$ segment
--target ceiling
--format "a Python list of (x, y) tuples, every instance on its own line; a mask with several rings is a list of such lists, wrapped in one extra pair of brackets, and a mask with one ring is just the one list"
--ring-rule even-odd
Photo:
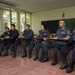
[(59, 8), (64, 7), (71, 6), (75, 5), (75, 0), (0, 0), (0, 3), (6, 4), (14, 7), (20, 9), (25, 10), (31, 12), (35, 12), (47, 10)]

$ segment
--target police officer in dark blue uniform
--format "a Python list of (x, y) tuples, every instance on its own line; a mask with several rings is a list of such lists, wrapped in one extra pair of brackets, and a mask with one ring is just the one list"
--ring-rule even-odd
[[(53, 57), (54, 55), (53, 60), (51, 64), (52, 66), (57, 64), (58, 60), (57, 62), (57, 56), (58, 50), (60, 50), (60, 54), (62, 59), (63, 64), (62, 65), (60, 68), (61, 70), (67, 68), (68, 67), (67, 58), (66, 60), (66, 55), (68, 54), (69, 50), (67, 49), (68, 47), (67, 46), (67, 42), (59, 40), (60, 41), (56, 41), (54, 44), (54, 49), (53, 50), (54, 54)], [(61, 39), (59, 38), (64, 39), (65, 39), (69, 40), (70, 36), (70, 32), (65, 26), (65, 22), (66, 21), (63, 20), (59, 21), (59, 27), (61, 27), (57, 30), (56, 37), (53, 38), (56, 39)]]
[[(23, 31), (23, 34), (19, 36), (20, 39), (24, 39), (22, 42), (22, 47), (23, 47), (23, 55), (22, 58), (27, 57), (27, 51), (26, 51), (26, 48), (27, 46), (30, 46), (28, 47), (29, 51), (28, 54), (29, 54), (28, 58), (31, 58), (32, 57), (32, 51), (35, 44), (35, 41), (34, 41), (34, 32), (30, 29), (30, 25), (29, 24), (26, 24), (26, 26), (25, 26), (25, 30)], [(25, 38), (25, 39), (24, 38)]]
[(19, 35), (19, 33), (17, 29), (15, 29), (15, 25), (13, 24), (11, 24), (11, 30), (9, 32), (9, 36), (4, 37), (9, 40), (8, 41), (5, 49), (6, 49), (6, 54), (5, 52), (4, 56), (8, 56), (8, 51), (11, 45), (13, 44), (14, 48), (13, 58), (17, 57), (16, 56), (16, 50), (18, 42), (16, 42), (17, 39)]
[(48, 54), (48, 48), (50, 48), (51, 44), (50, 40), (47, 40), (47, 38), (50, 38), (50, 33), (43, 24), (42, 26), (41, 24), (41, 30), (39, 32), (39, 36), (38, 36), (41, 40), (40, 39), (36, 46), (36, 55), (34, 59), (32, 60), (37, 60), (39, 56), (38, 56), (40, 48), (42, 48), (42, 55), (40, 59), (41, 62), (44, 62), (49, 61)]
[(72, 37), (73, 42), (72, 43), (73, 47), (72, 58), (71, 62), (70, 62), (69, 66), (66, 71), (67, 73), (71, 73), (73, 71), (75, 63), (75, 30), (74, 30), (71, 37)]
[(6, 46), (7, 42), (7, 39), (4, 38), (7, 36), (9, 36), (9, 28), (7, 27), (5, 27), (5, 31), (0, 37), (0, 41), (1, 39), (0, 43), (2, 48), (1, 48), (0, 52), (0, 56), (1, 56), (5, 46)]

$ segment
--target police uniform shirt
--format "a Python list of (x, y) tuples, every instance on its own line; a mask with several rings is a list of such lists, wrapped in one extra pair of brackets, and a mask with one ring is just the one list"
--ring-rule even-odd
[(8, 32), (4, 32), (0, 37), (3, 38), (5, 38), (5, 36), (9, 36), (10, 33)]
[(9, 34), (10, 38), (12, 38), (14, 40), (18, 38), (19, 34), (18, 30), (15, 29), (14, 31), (10, 30), (9, 33), (10, 31), (10, 36)]
[[(70, 31), (66, 28), (62, 28), (64, 29), (58, 29), (57, 34), (56, 32), (56, 36), (59, 38), (63, 38), (61, 39), (68, 37), (66, 36), (70, 36)], [(56, 43), (61, 46), (64, 45), (69, 44), (67, 42), (63, 41), (59, 40), (61, 41), (57, 41)]]
[(56, 34), (57, 37), (60, 38), (67, 38), (65, 37), (70, 36), (70, 31), (66, 28), (62, 29), (58, 29), (57, 33)]
[(75, 40), (75, 29), (72, 33), (71, 37), (73, 40), (74, 42)]
[(33, 40), (34, 36), (34, 32), (30, 29), (31, 30), (26, 31), (28, 30), (24, 30), (22, 35), (29, 40)]
[(49, 38), (50, 36), (50, 32), (47, 30), (43, 30), (45, 31), (40, 30), (39, 32), (39, 36), (42, 40), (43, 42), (43, 38)]

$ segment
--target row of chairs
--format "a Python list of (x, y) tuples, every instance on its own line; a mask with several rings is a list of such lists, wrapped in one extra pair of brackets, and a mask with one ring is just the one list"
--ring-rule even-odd
[[(22, 54), (22, 49), (21, 45), (18, 45), (17, 54), (17, 55)], [(51, 50), (53, 49), (49, 50), (49, 55), (50, 61), (52, 59), (53, 55), (53, 50)], [(12, 44), (9, 50), (9, 55), (13, 53), (13, 44)], [(72, 49), (68, 55), (68, 59), (70, 62), (71, 59), (72, 51)], [(37, 46), (35, 46), (33, 50), (33, 56), (35, 56), (35, 47)], [(58, 52), (58, 59), (60, 60), (61, 59), (60, 56), (60, 52)], [(55, 34), (51, 34), (50, 37), (51, 38), (55, 36)], [(35, 35), (34, 33), (34, 38), (37, 37), (36, 33)], [(2, 45), (0, 43), (0, 49)], [(28, 52), (28, 47), (27, 50)], [(36, 43), (34, 44), (36, 45)], [(40, 55), (39, 54), (39, 56), (40, 56)]]

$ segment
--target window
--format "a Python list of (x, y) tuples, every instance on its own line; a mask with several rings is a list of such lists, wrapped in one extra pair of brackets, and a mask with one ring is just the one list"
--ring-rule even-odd
[(20, 13), (20, 31), (23, 32), (25, 27), (25, 13)]
[[(13, 9), (9, 10), (5, 10), (7, 9), (3, 10), (3, 24), (5, 29), (6, 26), (10, 28), (10, 24), (13, 23), (11, 24), (15, 24), (16, 28), (18, 29), (18, 26), (21, 26), (19, 28), (20, 28), (20, 32), (23, 32), (25, 27), (25, 24), (29, 24), (29, 26), (31, 22), (30, 18), (31, 20), (31, 15), (28, 13), (24, 13), (24, 12), (19, 14), (18, 12)], [(20, 20), (20, 22), (17, 21)], [(18, 16), (19, 15), (21, 16)], [(18, 20), (18, 18), (19, 18), (19, 19)], [(19, 25), (18, 24), (19, 22)]]
[(18, 30), (18, 22), (17, 24), (18, 19), (17, 16), (18, 18), (17, 13), (16, 11), (12, 11), (12, 16), (11, 14), (12, 20), (12, 24), (16, 24), (15, 25)]
[(11, 28), (10, 27), (10, 11), (6, 10), (3, 10), (3, 22), (4, 28), (7, 27)]
[(26, 24), (30, 24), (30, 20), (31, 22), (30, 18), (30, 14), (27, 14), (26, 12)]

